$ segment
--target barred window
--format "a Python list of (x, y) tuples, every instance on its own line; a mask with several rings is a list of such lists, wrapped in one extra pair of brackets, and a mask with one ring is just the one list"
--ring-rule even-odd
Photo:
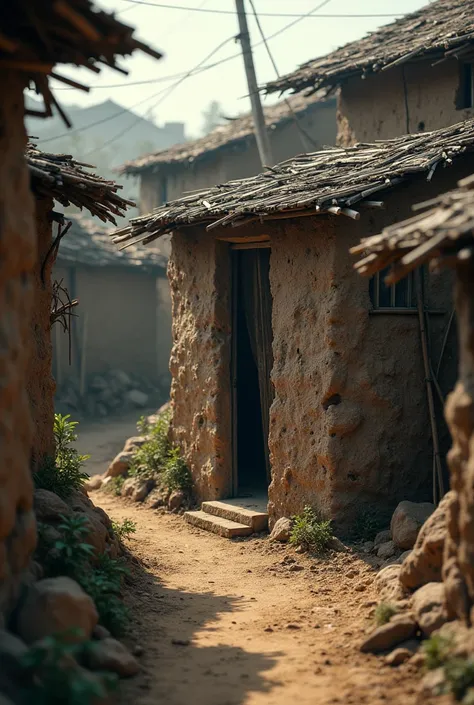
[(386, 285), (384, 280), (389, 271), (389, 267), (375, 274), (370, 280), (369, 285), (370, 299), (375, 310), (386, 309), (416, 309), (417, 305), (415, 285), (413, 272), (409, 275), (395, 284)]

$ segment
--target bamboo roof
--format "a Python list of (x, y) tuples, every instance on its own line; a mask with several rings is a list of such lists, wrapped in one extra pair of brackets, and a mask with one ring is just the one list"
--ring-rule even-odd
[(167, 258), (158, 248), (131, 247), (121, 251), (113, 244), (109, 234), (109, 229), (82, 215), (67, 216), (67, 220), (72, 221), (72, 225), (65, 237), (61, 239), (56, 261), (57, 265), (74, 266), (84, 266), (97, 268), (114, 267), (134, 269), (140, 266), (140, 272), (152, 272), (160, 269), (162, 273), (166, 270)]
[(421, 9), (380, 28), (361, 39), (347, 44), (325, 56), (310, 61), (300, 66), (297, 70), (265, 85), (266, 93), (280, 92), (291, 89), (294, 93), (306, 89), (318, 90), (323, 87), (329, 89), (341, 84), (344, 80), (355, 77), (364, 77), (416, 59), (424, 58), (434, 60), (452, 57), (459, 57), (474, 50), (474, 0), (435, 0)]
[(114, 216), (123, 216), (129, 206), (135, 206), (135, 203), (122, 197), (118, 193), (122, 186), (111, 180), (107, 180), (89, 171), (93, 166), (76, 161), (71, 155), (59, 155), (42, 152), (34, 144), (29, 143), (25, 154), (30, 174), (32, 190), (36, 195), (50, 197), (66, 207), (74, 205), (82, 209), (84, 208), (104, 222), (116, 223)]
[(54, 65), (60, 63), (82, 66), (96, 73), (100, 72), (100, 65), (105, 65), (125, 73), (115, 62), (117, 56), (126, 56), (138, 49), (158, 59), (162, 55), (133, 36), (133, 28), (121, 22), (112, 14), (99, 10), (91, 0), (5, 0), (0, 15), (0, 70), (11, 69), (23, 73), (26, 79), (34, 82), (37, 92), (44, 98), (45, 112), (28, 113), (38, 116), (50, 116), (54, 105), (68, 125), (69, 123), (49, 88), (48, 75), (79, 89), (88, 90), (88, 88), (53, 71)]
[[(136, 175), (148, 170), (156, 170), (165, 166), (183, 164), (194, 164), (202, 159), (214, 156), (216, 152), (225, 149), (234, 149), (250, 142), (255, 142), (253, 116), (249, 113), (218, 126), (208, 134), (198, 139), (176, 145), (158, 152), (145, 155), (127, 163), (118, 169), (119, 172), (128, 175)], [(271, 130), (279, 129), (295, 118), (294, 114), (301, 116), (315, 105), (324, 102), (324, 96), (320, 93), (309, 97), (300, 95), (292, 97), (288, 101), (282, 101), (275, 105), (266, 107), (264, 110), (266, 126)]]
[(437, 168), (446, 167), (463, 154), (474, 151), (474, 120), (469, 120), (440, 130), (403, 136), (370, 144), (361, 144), (345, 149), (335, 147), (289, 159), (255, 176), (240, 180), (236, 180), (192, 193), (155, 209), (152, 213), (132, 219), (127, 227), (115, 231), (114, 239), (117, 244), (142, 241), (149, 242), (180, 227), (201, 223), (210, 230), (218, 226), (236, 226), (270, 218), (290, 218), (313, 214), (343, 214), (358, 220), (359, 214), (352, 207), (361, 202), (378, 205), (371, 200), (396, 185), (423, 173), (430, 181)]
[(414, 206), (417, 214), (409, 219), (385, 228), (381, 234), (362, 239), (360, 244), (350, 250), (354, 254), (363, 254), (362, 258), (354, 266), (362, 274), (369, 275), (390, 266), (387, 282), (396, 282), (417, 267), (429, 261), (434, 269), (458, 264), (474, 256), (474, 175), (460, 181), (457, 189), (445, 193), (430, 201)]

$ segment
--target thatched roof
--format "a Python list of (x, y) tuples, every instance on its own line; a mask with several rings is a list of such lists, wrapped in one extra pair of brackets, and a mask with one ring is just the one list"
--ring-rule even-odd
[(102, 268), (106, 267), (135, 268), (140, 267), (140, 272), (151, 272), (159, 269), (163, 273), (166, 268), (167, 262), (167, 257), (155, 248), (132, 247), (121, 251), (113, 244), (109, 234), (110, 230), (100, 225), (96, 222), (81, 215), (67, 216), (67, 220), (72, 220), (72, 225), (66, 235), (61, 240), (56, 261), (57, 265), (74, 266), (82, 266)]
[(349, 78), (367, 76), (416, 59), (425, 58), (433, 61), (454, 56), (459, 57), (474, 50), (474, 0), (436, 0), (421, 9), (378, 29), (360, 40), (352, 42), (323, 57), (312, 60), (302, 65), (295, 71), (267, 84), (265, 88), (267, 93), (280, 92), (289, 89), (296, 92), (309, 88), (315, 90), (325, 87), (329, 90)]
[(387, 282), (396, 282), (412, 270), (430, 260), (435, 269), (447, 265), (454, 265), (474, 256), (474, 175), (459, 182), (460, 187), (413, 208), (420, 213), (409, 219), (385, 228), (380, 235), (364, 238), (359, 245), (351, 249), (353, 254), (363, 254), (363, 258), (354, 267), (366, 276), (390, 266), (391, 270), (387, 278)]
[(91, 0), (5, 0), (0, 13), (0, 70), (11, 69), (24, 73), (25, 77), (34, 82), (38, 93), (42, 94), (45, 104), (45, 112), (41, 116), (49, 116), (53, 105), (62, 113), (48, 85), (48, 75), (81, 89), (78, 83), (54, 73), (54, 65), (62, 63), (85, 67), (95, 72), (101, 71), (98, 63), (116, 68), (115, 62), (116, 56), (132, 54), (137, 48), (158, 59), (162, 55), (133, 37), (133, 28), (122, 23), (111, 14), (97, 9)]
[(32, 190), (36, 195), (50, 197), (66, 207), (74, 205), (82, 209), (84, 208), (104, 222), (116, 223), (114, 215), (123, 216), (129, 206), (136, 206), (133, 202), (121, 197), (117, 192), (123, 187), (113, 181), (108, 181), (87, 170), (95, 167), (74, 160), (72, 156), (63, 154), (59, 155), (42, 152), (33, 144), (29, 144), (25, 154), (30, 174)]
[[(253, 118), (250, 113), (219, 126), (201, 138), (173, 146), (155, 153), (149, 154), (124, 164), (118, 171), (127, 175), (135, 175), (150, 170), (157, 170), (167, 165), (186, 164), (193, 164), (207, 158), (214, 156), (217, 151), (224, 149), (236, 149), (251, 141), (255, 142)], [(290, 107), (285, 100), (273, 106), (266, 107), (264, 111), (266, 124), (270, 130), (281, 128), (294, 118), (293, 113), (300, 117), (315, 105), (324, 101), (322, 94), (315, 94), (309, 98), (300, 95), (292, 97), (289, 101)]]
[(207, 224), (208, 230), (218, 226), (235, 226), (269, 218), (295, 217), (311, 214), (342, 214), (357, 219), (360, 215), (352, 209), (355, 204), (372, 199), (393, 186), (422, 173), (430, 180), (437, 169), (451, 164), (453, 160), (468, 151), (474, 151), (474, 119), (435, 131), (404, 136), (371, 144), (360, 144), (347, 149), (333, 148), (290, 159), (255, 176), (202, 190), (156, 208), (152, 213), (132, 219), (129, 226), (115, 231), (115, 242), (141, 241), (148, 242), (183, 226), (200, 223)]

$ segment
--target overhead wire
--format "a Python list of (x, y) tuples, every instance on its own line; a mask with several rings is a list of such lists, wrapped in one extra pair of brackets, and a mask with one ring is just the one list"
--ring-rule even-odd
[[(300, 122), (298, 115), (294, 110), (288, 98), (285, 98), (284, 100), (294, 121), (296, 128), (299, 133), (304, 151), (308, 153), (310, 145), (317, 149), (317, 145), (310, 135), (306, 132)], [(275, 60), (268, 43), (262, 26), (253, 0), (249, 0), (252, 10), (253, 16), (265, 47), (277, 77), (280, 78), (280, 74)]]

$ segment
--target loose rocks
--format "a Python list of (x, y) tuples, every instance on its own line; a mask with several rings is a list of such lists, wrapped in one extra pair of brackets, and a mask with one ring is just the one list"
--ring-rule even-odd
[(291, 532), (292, 524), (290, 519), (283, 517), (278, 519), (273, 528), (270, 535), (270, 539), (274, 541), (285, 542), (289, 541)]
[(433, 504), (429, 503), (417, 503), (406, 501), (402, 501), (397, 507), (392, 517), (391, 526), (391, 531), (392, 539), (398, 547), (405, 550), (413, 548), (417, 539), (418, 534), (423, 524), (433, 512), (435, 508)]
[(412, 616), (407, 615), (394, 616), (390, 622), (379, 627), (363, 642), (360, 648), (362, 652), (378, 653), (390, 649), (411, 638), (416, 634), (417, 626), (415, 621)]
[(93, 649), (91, 649), (88, 658), (88, 666), (93, 670), (106, 670), (114, 672), (122, 677), (130, 677), (137, 674), (140, 669), (139, 663), (123, 644), (112, 638), (105, 638), (96, 643)]

